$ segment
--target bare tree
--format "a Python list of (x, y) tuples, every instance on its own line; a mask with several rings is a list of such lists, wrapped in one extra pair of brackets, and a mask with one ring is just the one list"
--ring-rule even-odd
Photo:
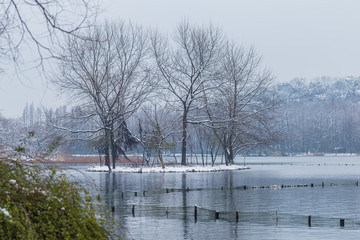
[(144, 137), (148, 148), (153, 149), (157, 152), (158, 158), (163, 168), (165, 168), (165, 163), (162, 156), (164, 150), (171, 150), (176, 147), (175, 142), (169, 141), (169, 136), (175, 134), (177, 129), (176, 127), (179, 120), (178, 116), (172, 113), (167, 103), (152, 102), (152, 104), (143, 109), (144, 113), (146, 117), (146, 124), (151, 128), (147, 132)]
[(5, 0), (0, 2), (0, 53), (3, 57), (0, 59), (5, 60), (4, 56), (8, 56), (10, 60), (16, 60), (21, 56), (22, 46), (26, 46), (37, 51), (39, 59), (41, 64), (45, 59), (56, 55), (55, 49), (63, 34), (70, 35), (77, 35), (78, 30), (92, 25), (98, 11), (96, 1), (94, 0), (64, 0), (66, 1), (52, 0), (45, 1), (37, 0), (32, 1), (12, 0)]
[(87, 114), (82, 117), (88, 118), (95, 118), (99, 126), (97, 130), (101, 130), (104, 134), (105, 156), (105, 161), (110, 171), (110, 146), (112, 150), (113, 160), (113, 168), (115, 168), (115, 162), (117, 154), (115, 153), (116, 133), (120, 128), (124, 126), (125, 121), (137, 110), (151, 91), (151, 71), (146, 60), (147, 52), (147, 33), (142, 27), (129, 23), (121, 22), (117, 24), (112, 24), (108, 23), (103, 26), (94, 27), (86, 33), (83, 38), (70, 37), (64, 50), (64, 54), (60, 60), (60, 73), (56, 79), (55, 83), (64, 91), (70, 93), (74, 98), (78, 100)]
[(220, 48), (222, 40), (222, 35), (220, 30), (211, 25), (208, 27), (196, 27), (190, 26), (188, 22), (183, 22), (178, 27), (172, 43), (170, 45), (167, 40), (158, 34), (153, 34), (152, 41), (153, 53), (162, 79), (164, 88), (173, 97), (168, 103), (177, 110), (181, 112), (182, 118), (181, 161), (181, 165), (186, 165), (186, 160), (187, 144), (189, 116), (194, 108), (196, 108), (197, 101), (202, 97), (203, 93), (211, 87), (211, 78), (212, 72), (217, 63)]
[(218, 87), (213, 91), (208, 93), (205, 99), (206, 103), (206, 109), (210, 122), (209, 126), (212, 128), (215, 135), (222, 146), (225, 157), (226, 164), (232, 164), (235, 157), (241, 150), (263, 144), (268, 144), (270, 141), (275, 139), (275, 134), (271, 131), (272, 117), (271, 110), (274, 106), (274, 101), (266, 94), (273, 78), (270, 71), (261, 67), (261, 59), (253, 48), (246, 49), (243, 47), (239, 47), (232, 43), (228, 43), (224, 46), (221, 64), (221, 68)]
[(203, 124), (197, 124), (195, 125), (193, 130), (196, 137), (195, 139), (197, 147), (196, 150), (200, 152), (202, 164), (203, 166), (208, 165), (208, 159), (210, 155), (211, 161), (211, 165), (213, 166), (216, 160), (218, 152), (219, 152), (220, 144), (216, 137), (215, 136), (212, 129), (208, 127), (207, 128), (208, 122), (209, 121), (204, 121), (205, 125)]

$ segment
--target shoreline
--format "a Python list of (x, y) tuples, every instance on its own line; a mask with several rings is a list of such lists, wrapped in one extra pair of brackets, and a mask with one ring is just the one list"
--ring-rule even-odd
[[(180, 173), (201, 172), (211, 172), (228, 171), (243, 170), (250, 169), (249, 167), (241, 165), (233, 165), (225, 166), (227, 165), (204, 166), (193, 166), (171, 165), (164, 168), (160, 166), (149, 167), (145, 166), (137, 167), (118, 167), (114, 169), (111, 169), (111, 172), (128, 173)], [(91, 166), (85, 171), (92, 172), (109, 172), (108, 166)]]

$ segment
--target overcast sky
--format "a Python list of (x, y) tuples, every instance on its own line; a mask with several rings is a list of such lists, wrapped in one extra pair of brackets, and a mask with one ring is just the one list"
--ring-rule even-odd
[[(210, 22), (221, 27), (227, 36), (231, 39), (246, 46), (253, 45), (263, 57), (264, 64), (270, 68), (276, 77), (277, 81), (285, 82), (297, 77), (304, 77), (309, 79), (322, 76), (342, 77), (351, 76), (360, 76), (360, 1), (354, 0), (220, 0), (103, 0), (104, 11), (101, 18), (129, 20), (142, 25), (155, 28), (170, 35), (174, 32), (175, 27), (181, 20), (186, 19), (191, 23), (200, 24), (206, 24)], [(55, 106), (62, 103), (54, 90), (49, 89), (43, 81), (38, 80), (36, 76), (31, 76), (29, 80), (20, 81), (14, 78), (12, 72), (0, 75), (0, 115), (8, 117), (16, 117), (21, 115), (26, 102), (32, 102), (36, 105)]]

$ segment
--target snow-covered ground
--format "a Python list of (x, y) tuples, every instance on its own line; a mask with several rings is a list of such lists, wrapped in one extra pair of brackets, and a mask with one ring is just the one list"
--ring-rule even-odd
[[(115, 172), (128, 173), (172, 173), (177, 172), (181, 173), (186, 172), (208, 172), (223, 171), (240, 170), (249, 169), (248, 167), (244, 166), (234, 165), (228, 166), (224, 165), (210, 166), (182, 166), (176, 165), (178, 166), (167, 166), (163, 169), (162, 167), (126, 167), (117, 167), (111, 171)], [(107, 166), (92, 166), (87, 169), (87, 171), (96, 172), (108, 172), (109, 170)]]

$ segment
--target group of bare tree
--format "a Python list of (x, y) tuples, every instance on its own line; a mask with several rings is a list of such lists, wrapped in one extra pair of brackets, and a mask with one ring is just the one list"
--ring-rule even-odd
[[(226, 157), (226, 163), (231, 163), (238, 152), (251, 146), (268, 143), (274, 137), (268, 129), (271, 117), (269, 111), (273, 105), (270, 100), (262, 98), (272, 79), (270, 72), (261, 68), (261, 60), (252, 48), (248, 50), (228, 41), (220, 29), (213, 26), (193, 26), (186, 22), (179, 24), (172, 38), (168, 38), (156, 31), (152, 32), (135, 24), (122, 22), (94, 25), (98, 9), (94, 0), (60, 1), (56, 0), (31, 2), (25, 1), (8, 0), (0, 3), (0, 47), (1, 61), (7, 59), (16, 63), (25, 55), (24, 51), (37, 52), (36, 61), (42, 73), (44, 69), (48, 59), (58, 60), (58, 70), (53, 78), (54, 83), (73, 100), (73, 105), (78, 105), (78, 110), (62, 118), (61, 122), (57, 116), (51, 124), (55, 129), (70, 132), (101, 145), (106, 157), (106, 165), (110, 168), (110, 154), (113, 160), (113, 169), (119, 153), (125, 154), (127, 145), (138, 144), (144, 148), (144, 152), (149, 152), (149, 146), (157, 145), (159, 159), (164, 146), (172, 142), (181, 142), (181, 164), (185, 166), (191, 132), (202, 132), (211, 133), (220, 145)], [(151, 125), (151, 130), (142, 132), (140, 121), (138, 135), (131, 131), (127, 123), (128, 119), (141, 110), (147, 118), (146, 123)], [(32, 108), (23, 116), (28, 125), (34, 122)]]
[[(156, 31), (151, 32), (133, 23), (117, 22), (90, 27), (79, 36), (70, 36), (63, 46), (62, 55), (59, 59), (59, 71), (53, 81), (63, 92), (68, 93), (81, 108), (81, 114), (76, 117), (77, 121), (92, 121), (96, 127), (89, 129), (68, 130), (75, 133), (89, 132), (89, 139), (102, 139), (107, 165), (111, 171), (110, 156), (112, 157), (114, 169), (118, 153), (126, 153), (121, 144), (127, 138), (140, 145), (148, 152), (149, 145), (157, 145), (158, 158), (162, 161), (162, 148), (170, 142), (181, 143), (181, 164), (186, 166), (190, 132), (195, 128), (212, 135), (221, 148), (226, 160), (226, 164), (232, 163), (236, 155), (242, 150), (271, 142), (276, 138), (270, 127), (273, 119), (271, 110), (274, 106), (274, 101), (266, 93), (273, 78), (269, 70), (261, 66), (261, 59), (252, 48), (245, 48), (228, 41), (220, 29), (213, 26), (192, 26), (187, 21), (179, 24), (172, 38), (168, 38)], [(150, 130), (142, 133), (141, 121), (136, 135), (127, 125), (127, 120), (140, 110), (147, 120), (142, 122), (150, 125)]]

